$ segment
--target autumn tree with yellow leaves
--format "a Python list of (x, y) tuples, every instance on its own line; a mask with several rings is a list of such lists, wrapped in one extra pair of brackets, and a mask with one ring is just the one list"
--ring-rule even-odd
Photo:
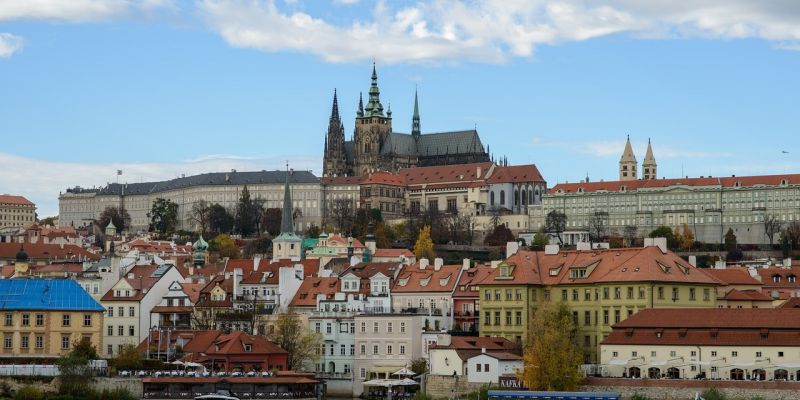
[(564, 303), (555, 303), (545, 302), (540, 305), (536, 312), (529, 328), (529, 338), (523, 353), (524, 369), (518, 373), (518, 378), (531, 390), (562, 391), (576, 390), (581, 382), (582, 376), (580, 368), (583, 358), (583, 354), (577, 342), (577, 333), (569, 306)]
[(430, 233), (430, 227), (431, 226), (427, 225), (420, 229), (418, 237), (414, 247), (414, 253), (417, 259), (426, 258), (432, 260), (437, 257), (433, 249), (433, 242)]

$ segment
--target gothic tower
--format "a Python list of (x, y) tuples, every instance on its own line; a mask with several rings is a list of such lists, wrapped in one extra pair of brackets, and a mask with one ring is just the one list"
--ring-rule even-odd
[(377, 75), (374, 62), (367, 105), (362, 108), (362, 101), (359, 99), (359, 108), (355, 122), (354, 139), (354, 156), (355, 162), (354, 171), (355, 175), (363, 176), (368, 174), (379, 167), (380, 152), (384, 142), (392, 130), (391, 123), (391, 114), (385, 115), (384, 110), (379, 97), (380, 93), (377, 82)]
[(323, 172), (323, 176), (336, 176), (345, 175), (349, 172), (346, 160), (344, 127), (340, 115), (338, 107), (338, 102), (336, 90), (334, 90), (332, 109), (325, 141)]
[(648, 180), (652, 180), (657, 179), (657, 164), (655, 159), (653, 153), (650, 141), (648, 138), (648, 145), (645, 157), (643, 161), (643, 172), (642, 179)]
[(415, 90), (414, 108), (412, 122), (412, 135), (416, 141), (421, 134), (420, 121), (417, 90)]
[(624, 151), (619, 162), (619, 181), (627, 181), (636, 180), (638, 176), (637, 171), (637, 163), (635, 155), (632, 148), (629, 136), (628, 136)]

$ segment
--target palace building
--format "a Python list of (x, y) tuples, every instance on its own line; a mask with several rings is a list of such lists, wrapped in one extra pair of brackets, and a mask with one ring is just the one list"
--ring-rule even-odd
[(400, 133), (393, 130), (391, 106), (385, 110), (381, 102), (375, 66), (373, 65), (371, 84), (366, 105), (360, 96), (353, 136), (350, 141), (345, 140), (344, 125), (339, 112), (336, 91), (334, 95), (332, 109), (325, 141), (323, 175), (327, 177), (342, 176), (361, 176), (380, 170), (395, 172), (401, 168), (472, 163), (489, 161), (489, 155), (475, 129), (469, 130), (431, 133), (423, 134), (421, 130), (418, 96), (415, 94), (411, 133)]

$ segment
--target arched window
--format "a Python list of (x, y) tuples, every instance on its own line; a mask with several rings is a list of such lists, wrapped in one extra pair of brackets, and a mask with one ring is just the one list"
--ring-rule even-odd
[(490, 192), (490, 205), (492, 205), (492, 207), (495, 203), (495, 194), (494, 192)]
[(500, 193), (500, 204), (503, 205), (505, 204), (505, 194), (504, 190), (501, 190)]
[(527, 192), (526, 190), (522, 190), (521, 193), (521, 198), (522, 196), (521, 202), (523, 206), (527, 205)]
[(519, 205), (519, 190), (514, 190), (514, 205), (517, 206)]
[(529, 204), (535, 204), (536, 202), (533, 194), (533, 190), (532, 189), (528, 189), (528, 194)]
[(778, 283), (781, 282), (781, 276), (777, 274), (776, 274), (772, 276), (772, 279), (774, 283)]

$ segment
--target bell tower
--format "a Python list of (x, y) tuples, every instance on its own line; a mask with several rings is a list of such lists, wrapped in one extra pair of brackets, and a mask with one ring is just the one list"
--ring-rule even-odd
[(657, 164), (653, 154), (652, 147), (649, 138), (648, 140), (648, 145), (645, 157), (643, 161), (643, 170), (642, 179), (649, 180), (657, 179)]
[(363, 108), (361, 98), (359, 102), (359, 108), (355, 122), (354, 137), (354, 156), (355, 162), (354, 175), (363, 176), (368, 174), (372, 171), (378, 169), (381, 147), (392, 130), (390, 113), (384, 114), (384, 109), (379, 97), (380, 93), (377, 82), (377, 74), (374, 62), (368, 101)]
[(619, 164), (619, 181), (629, 181), (638, 179), (637, 168), (637, 163), (635, 155), (632, 148), (629, 136), (628, 136), (623, 154), (622, 155)]

